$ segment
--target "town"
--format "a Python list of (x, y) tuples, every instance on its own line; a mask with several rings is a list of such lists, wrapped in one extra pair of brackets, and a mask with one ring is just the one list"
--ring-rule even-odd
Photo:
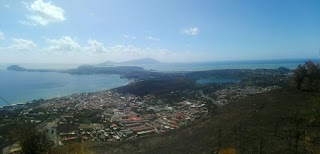
[[(41, 99), (26, 103), (3, 107), (9, 109), (19, 111), (17, 116), (33, 123), (37, 123), (40, 129), (46, 132), (49, 137), (53, 142), (55, 146), (79, 142), (108, 142), (119, 141), (156, 134), (164, 133), (191, 124), (196, 120), (206, 115), (211, 109), (213, 103), (218, 106), (229, 103), (236, 99), (243, 98), (249, 95), (265, 92), (279, 88), (279, 86), (269, 86), (265, 87), (253, 86), (248, 86), (244, 87), (237, 84), (227, 84), (225, 87), (210, 94), (204, 94), (202, 90), (173, 91), (168, 94), (176, 97), (185, 95), (180, 102), (172, 103), (167, 103), (155, 95), (146, 95), (141, 97), (136, 95), (119, 93), (115, 90), (110, 90), (87, 93), (82, 93), (45, 100)], [(9, 115), (5, 116), (10, 119)]]

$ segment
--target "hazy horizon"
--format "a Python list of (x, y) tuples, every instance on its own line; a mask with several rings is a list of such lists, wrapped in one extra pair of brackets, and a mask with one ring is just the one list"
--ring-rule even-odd
[(164, 61), (160, 61), (156, 59), (147, 57), (146, 58), (132, 59), (121, 61), (115, 61), (109, 60), (94, 62), (88, 63), (78, 62), (80, 63), (64, 62), (0, 62), (0, 64), (5, 65), (9, 65), (26, 64), (30, 64), (39, 65), (43, 64), (62, 65), (83, 65), (88, 64), (93, 65), (100, 64), (106, 62), (112, 62), (116, 64), (139, 60), (148, 59), (157, 60), (155, 61), (161, 62), (158, 64), (203, 64), (207, 63), (218, 64), (226, 64), (230, 63), (231, 64), (248, 63), (252, 64), (257, 63), (303, 63), (309, 60), (316, 62), (320, 62), (320, 58), (302, 58), (282, 59), (258, 59), (238, 60), (221, 60), (201, 61), (194, 61), (190, 62), (182, 61), (172, 61), (168, 62)]

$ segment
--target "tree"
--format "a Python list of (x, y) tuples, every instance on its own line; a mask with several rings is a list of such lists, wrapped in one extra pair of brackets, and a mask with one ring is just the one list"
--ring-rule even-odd
[(306, 90), (310, 90), (314, 91), (315, 90), (319, 90), (320, 80), (320, 69), (319, 65), (316, 64), (311, 61), (308, 61), (304, 63), (306, 64), (300, 65), (298, 66), (294, 72), (294, 81), (296, 82), (297, 88), (297, 89), (302, 90), (302, 85), (304, 85), (305, 84), (307, 88)]
[(48, 137), (44, 131), (40, 131), (37, 129), (35, 124), (29, 122), (21, 121), (23, 122), (19, 121), (13, 133), (14, 138), (19, 141), (21, 147), (24, 154), (37, 154), (48, 153), (51, 149), (53, 145), (53, 143)]
[(301, 90), (301, 86), (303, 81), (307, 75), (307, 70), (305, 66), (306, 65), (299, 65), (295, 71), (294, 72), (294, 79), (297, 85), (297, 89), (300, 90)]

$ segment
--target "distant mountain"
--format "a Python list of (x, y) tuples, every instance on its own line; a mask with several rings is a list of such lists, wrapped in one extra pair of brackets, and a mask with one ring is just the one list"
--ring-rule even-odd
[(119, 63), (122, 64), (132, 64), (130, 65), (134, 64), (132, 65), (147, 64), (157, 64), (161, 63), (160, 61), (150, 58), (143, 58), (145, 59), (141, 59), (126, 61)]
[(136, 66), (114, 66), (110, 67), (106, 66), (107, 67), (102, 66), (98, 67), (100, 66), (86, 65), (82, 65), (75, 69), (69, 69), (67, 72), (71, 74), (121, 74), (119, 75), (124, 74), (138, 72), (143, 72), (145, 71), (144, 68)]
[(106, 61), (97, 65), (104, 66), (112, 66), (118, 64), (116, 62), (110, 61)]
[(77, 68), (73, 69), (29, 69), (21, 67), (17, 65), (12, 65), (8, 67), (7, 70), (18, 71), (38, 72), (57, 72), (61, 73), (78, 74), (117, 74), (121, 75), (131, 73), (135, 73), (139, 72), (140, 73), (145, 71), (143, 67), (133, 66), (102, 66), (86, 65), (82, 65)]
[(7, 70), (21, 71), (25, 71), (29, 70), (18, 65), (12, 65), (8, 67), (7, 66)]
[(98, 64), (98, 66), (105, 66), (120, 65), (135, 65), (150, 64), (160, 64), (161, 62), (157, 60), (150, 58), (143, 58), (145, 59), (129, 60), (131, 61), (118, 62), (118, 63), (116, 62), (108, 61)]

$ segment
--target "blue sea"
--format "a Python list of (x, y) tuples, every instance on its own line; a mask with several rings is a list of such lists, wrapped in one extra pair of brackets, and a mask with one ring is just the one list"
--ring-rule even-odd
[[(42, 72), (25, 72), (7, 71), (6, 69), (10, 64), (0, 64), (0, 96), (13, 104), (17, 103), (26, 102), (42, 98), (44, 99), (67, 95), (75, 93), (88, 92), (92, 92), (101, 90), (105, 90), (117, 87), (124, 86), (130, 82), (126, 79), (122, 79), (117, 75), (72, 75), (64, 73)], [(188, 71), (215, 70), (213, 69), (274, 69), (280, 67), (284, 67), (292, 69), (296, 68), (299, 64), (303, 64), (307, 59), (301, 59), (299, 60), (280, 60), (258, 61), (244, 61), (222, 62), (192, 63), (163, 63), (155, 65), (142, 65), (145, 69), (163, 72)], [(35, 69), (58, 69), (75, 68), (80, 65), (75, 64), (73, 65), (67, 64), (19, 64), (20, 66)], [(238, 82), (233, 79), (203, 79), (198, 81), (198, 83), (203, 84), (214, 82)], [(0, 100), (0, 106), (7, 104), (4, 101)], [(319, 60), (315, 59), (313, 61), (319, 62)]]
[[(12, 104), (25, 102), (30, 101), (41, 98), (46, 99), (61, 96), (69, 95), (74, 93), (91, 92), (102, 90), (105, 90), (126, 85), (129, 81), (125, 79), (121, 79), (119, 75), (72, 75), (64, 73), (42, 72), (18, 72), (14, 71), (0, 70), (0, 96)], [(6, 105), (5, 101), (0, 100), (0, 106)]]
[[(295, 69), (298, 65), (303, 64), (309, 59), (291, 59), (287, 60), (258, 60), (236, 61), (232, 61), (210, 62), (202, 62), (196, 63), (198, 62), (190, 63), (163, 63), (155, 65), (140, 65), (146, 69), (163, 72), (187, 71), (196, 71), (207, 70), (228, 69), (275, 69), (281, 67), (285, 67), (291, 69)], [(310, 59), (314, 62), (320, 63), (320, 59)]]

